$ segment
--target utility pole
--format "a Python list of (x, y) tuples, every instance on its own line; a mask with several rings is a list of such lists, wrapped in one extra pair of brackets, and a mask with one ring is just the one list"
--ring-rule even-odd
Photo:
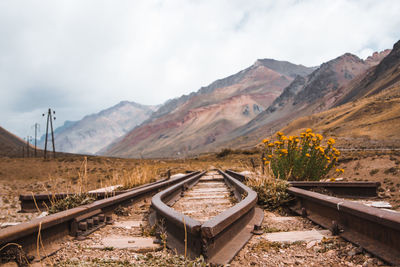
[[(55, 110), (51, 111), (51, 108), (48, 109), (47, 118), (46, 131), (45, 144), (44, 155), (44, 159), (46, 159), (47, 155), (47, 148), (48, 132), (49, 124), (50, 122), (52, 140), (53, 152), (53, 156), (55, 159), (55, 143), (54, 136), (53, 125), (52, 121), (56, 119), (55, 115)], [(45, 116), (44, 112), (41, 116)]]
[(37, 123), (36, 123), (31, 127), (33, 128), (34, 126), (35, 130), (35, 140), (34, 155), (36, 158), (37, 154), (37, 132), (40, 131), (40, 125)]

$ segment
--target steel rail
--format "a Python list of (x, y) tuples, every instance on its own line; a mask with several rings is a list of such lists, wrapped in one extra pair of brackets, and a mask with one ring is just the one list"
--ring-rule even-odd
[[(167, 234), (167, 245), (171, 248), (182, 254), (186, 251), (188, 257), (193, 258), (203, 255), (208, 262), (216, 264), (225, 264), (231, 261), (236, 254), (247, 242), (251, 238), (254, 227), (259, 227), (263, 219), (263, 211), (256, 208), (257, 198), (257, 194), (252, 190), (225, 172), (218, 170), (223, 177), (225, 182), (233, 191), (239, 203), (207, 221), (202, 224), (198, 221), (191, 218), (179, 212), (168, 206), (173, 204), (186, 190), (194, 186), (200, 179), (202, 173), (197, 177), (189, 179), (156, 194), (152, 199), (152, 207), (155, 211), (157, 220), (163, 222), (163, 228)], [(185, 241), (185, 233), (187, 238)]]
[(372, 254), (396, 266), (400, 265), (400, 213), (374, 208), (358, 203), (301, 189), (300, 188), (290, 187), (287, 191), (296, 197), (296, 204), (290, 208), (298, 214), (303, 216), (320, 225), (331, 230), (333, 234), (337, 234), (350, 242), (356, 244)]
[[(289, 182), (291, 185), (288, 190), (289, 193), (296, 197), (295, 204), (290, 207), (295, 213), (303, 216), (324, 227), (331, 230), (333, 234), (337, 234), (350, 242), (360, 246), (374, 255), (396, 266), (400, 265), (400, 213), (369, 207), (365, 205), (340, 198), (309, 191), (304, 189), (319, 188), (323, 188), (343, 196), (363, 197), (376, 196), (376, 191), (381, 183), (369, 182)], [(244, 181), (246, 177), (234, 171), (228, 170), (227, 172), (238, 179)]]
[[(52, 201), (64, 199), (69, 196), (77, 195), (74, 193), (49, 193), (47, 194), (44, 193), (40, 194), (21, 194), (19, 197), (21, 209), (20, 212), (29, 212), (46, 211), (49, 206), (50, 206)], [(128, 192), (152, 185), (158, 184), (164, 182), (168, 180), (168, 177), (148, 184), (143, 185), (130, 189), (126, 190), (105, 192), (100, 192), (86, 193), (86, 195), (95, 199), (98, 200), (111, 197), (116, 195), (120, 195)]]
[[(358, 182), (344, 182), (340, 181), (330, 182), (308, 181), (287, 181), (291, 186), (299, 188), (308, 190), (313, 189), (318, 189), (320, 188), (328, 191), (333, 194), (337, 196), (344, 197), (349, 197), (362, 198), (373, 197), (377, 196), (377, 190), (381, 184), (378, 182), (366, 182), (362, 181)], [(246, 177), (239, 173), (230, 170), (225, 171), (233, 177), (241, 181), (245, 181)]]
[[(199, 172), (194, 172), (187, 175), (157, 183), (150, 184), (119, 195), (93, 202), (93, 203), (81, 206), (36, 219), (0, 230), (0, 247), (4, 247), (8, 244), (12, 243), (20, 245), (26, 254), (36, 251), (39, 236), (41, 240), (41, 245), (45, 246), (68, 235), (76, 235), (80, 230), (81, 226), (85, 226), (83, 230), (91, 230), (86, 228), (101, 221), (105, 221), (104, 214), (110, 214), (112, 210), (120, 205), (130, 203), (162, 189), (190, 178), (199, 174)], [(79, 219), (87, 220), (81, 223)]]

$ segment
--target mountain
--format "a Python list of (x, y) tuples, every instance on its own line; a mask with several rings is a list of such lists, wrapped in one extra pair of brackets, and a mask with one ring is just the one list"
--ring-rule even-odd
[(388, 54), (379, 64), (371, 68), (362, 76), (351, 83), (332, 109), (319, 113), (297, 119), (284, 128), (283, 130), (289, 134), (297, 133), (300, 130), (308, 127), (320, 132), (336, 137), (341, 146), (372, 147), (399, 147), (400, 139), (400, 40), (394, 46), (392, 50), (386, 51)]
[[(236, 129), (222, 139), (215, 146), (215, 150), (224, 147), (244, 147), (251, 146), (257, 143), (264, 137), (277, 131), (295, 119), (300, 117), (309, 115), (330, 109), (334, 106), (351, 90), (348, 86), (353, 80), (358, 79), (367, 73), (372, 68), (380, 62), (391, 50), (386, 50), (380, 53), (376, 53), (370, 58), (363, 60), (354, 55), (347, 53), (323, 64), (317, 69), (306, 77), (296, 77), (292, 83), (284, 89), (281, 95), (275, 99), (269, 107), (243, 126)], [(204, 151), (212, 149), (208, 147), (204, 147)]]
[(0, 156), (15, 157), (21, 157), (22, 155), (22, 149), (26, 147), (26, 142), (15, 135), (9, 132), (0, 126)]
[[(115, 140), (119, 138), (147, 119), (157, 107), (138, 104), (134, 102), (123, 101), (118, 104), (99, 113), (86, 116), (81, 120), (72, 122), (67, 120), (62, 127), (55, 129), (55, 138), (56, 150), (64, 152), (88, 154), (94, 154), (110, 144)], [(41, 139), (40, 145), (44, 147), (44, 135)]]
[(259, 59), (251, 66), (233, 75), (216, 81), (207, 86), (200, 89), (196, 92), (168, 101), (163, 105), (146, 121), (139, 127), (135, 128), (119, 141), (109, 147), (104, 154), (108, 155), (128, 157), (169, 157), (184, 156), (198, 152), (206, 145), (212, 146), (217, 140), (231, 131), (245, 124), (254, 118), (273, 102), (275, 98), (281, 94), (283, 89), (289, 85), (297, 76), (304, 76), (309, 74), (316, 68), (310, 68), (300, 65), (296, 65), (289, 62), (270, 59)]

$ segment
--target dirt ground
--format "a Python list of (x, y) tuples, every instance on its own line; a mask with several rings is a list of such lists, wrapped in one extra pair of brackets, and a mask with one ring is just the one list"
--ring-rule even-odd
[[(165, 177), (168, 170), (173, 174), (190, 170), (200, 170), (216, 168), (232, 168), (238, 171), (247, 170), (260, 172), (259, 154), (230, 154), (221, 158), (210, 155), (188, 160), (146, 160), (93, 157), (88, 158), (86, 163), (83, 157), (67, 157), (48, 160), (29, 158), (0, 158), (0, 223), (7, 222), (20, 222), (27, 221), (41, 213), (19, 213), (19, 194), (41, 193), (78, 192), (120, 183), (124, 176), (135, 175), (138, 167), (149, 166), (156, 178)], [(241, 252), (235, 258), (231, 266), (290, 266), (294, 265), (307, 266), (381, 266), (382, 262), (339, 238), (329, 238), (311, 246), (306, 242), (298, 242), (288, 245), (278, 245), (267, 241), (255, 235)], [(346, 170), (340, 177), (348, 181), (377, 181), (381, 183), (379, 191), (379, 198), (390, 203), (394, 209), (400, 210), (400, 151), (372, 152), (357, 152), (343, 152), (338, 167)], [(271, 215), (267, 213), (264, 226), (265, 231), (286, 231), (310, 229), (319, 229), (319, 227), (305, 220), (299, 218), (297, 222), (289, 225), (279, 224), (274, 226), (267, 218)], [(134, 259), (137, 263), (146, 262), (145, 258), (174, 257), (168, 252), (161, 251), (141, 256), (137, 253)]]
[(0, 157), (0, 223), (9, 222), (20, 222), (27, 221), (41, 213), (19, 213), (20, 208), (19, 199), (19, 194), (58, 193), (83, 192), (112, 185), (118, 185), (122, 184), (129, 179), (140, 179), (144, 177), (158, 179), (168, 176), (167, 175), (169, 169), (172, 175), (176, 173), (180, 173), (190, 170), (202, 170), (216, 168), (221, 168), (225, 169), (239, 166), (239, 170), (247, 167), (246, 162), (242, 162), (242, 159), (236, 157), (226, 158), (217, 162), (214, 157), (204, 157), (200, 159), (180, 160), (150, 160), (128, 159), (97, 157), (88, 157), (85, 161), (85, 157), (81, 156), (71, 157), (69, 156), (46, 160), (39, 158), (14, 158)]

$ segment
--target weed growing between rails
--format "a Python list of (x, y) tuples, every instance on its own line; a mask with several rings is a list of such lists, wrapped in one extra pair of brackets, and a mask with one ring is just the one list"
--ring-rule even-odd
[(288, 182), (284, 180), (276, 179), (267, 173), (263, 175), (258, 176), (248, 177), (245, 183), (250, 187), (257, 193), (258, 197), (258, 205), (262, 206), (264, 209), (272, 211), (283, 207), (287, 204), (294, 199), (287, 191), (289, 186)]
[[(273, 142), (267, 139), (262, 140), (265, 145), (265, 156), (263, 159), (263, 163), (269, 167), (274, 177), (285, 180), (295, 180), (299, 181), (310, 180), (319, 180), (325, 177), (335, 165), (341, 152), (334, 147), (335, 141), (333, 138), (329, 138), (324, 146), (321, 142), (325, 138), (320, 134), (313, 133), (311, 129), (307, 129), (306, 131), (300, 134), (300, 137), (296, 136), (291, 136), (287, 137), (281, 132), (277, 132), (277, 141)], [(338, 169), (337, 172), (343, 172), (343, 169)]]

